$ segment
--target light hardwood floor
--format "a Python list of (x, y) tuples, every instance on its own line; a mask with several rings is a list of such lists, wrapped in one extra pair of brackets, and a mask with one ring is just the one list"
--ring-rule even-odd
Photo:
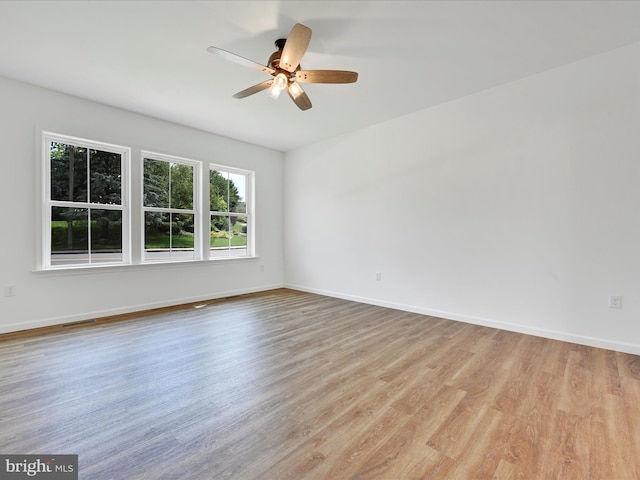
[(571, 479), (636, 480), (640, 478), (640, 357), (283, 289), (209, 302), (205, 307), (160, 311), (126, 320), (44, 332), (0, 336), (0, 453), (78, 454), (81, 480), (188, 479), (216, 480), (381, 479)]

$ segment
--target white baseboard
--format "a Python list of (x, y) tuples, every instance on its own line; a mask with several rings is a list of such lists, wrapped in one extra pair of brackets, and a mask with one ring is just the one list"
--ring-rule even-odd
[(434, 310), (416, 306), (383, 301), (376, 299), (346, 294), (325, 290), (305, 287), (297, 285), (285, 284), (284, 288), (333, 297), (356, 302), (379, 306), (409, 312), (488, 327), (546, 338), (631, 354), (640, 355), (640, 345), (574, 334), (566, 332), (535, 328), (523, 325), (493, 320), (450, 312)]
[(170, 307), (197, 302), (212, 300), (244, 294), (261, 292), (280, 288), (284, 288), (282, 284), (276, 285), (267, 285), (253, 288), (233, 290), (219, 292), (209, 295), (203, 295), (191, 297), (179, 298), (166, 301), (156, 302), (143, 304), (131, 305), (119, 308), (103, 310), (98, 310), (75, 315), (63, 316), (5, 325), (0, 326), (0, 334), (51, 326), (61, 325), (95, 319), (138, 312), (142, 312), (159, 308)]

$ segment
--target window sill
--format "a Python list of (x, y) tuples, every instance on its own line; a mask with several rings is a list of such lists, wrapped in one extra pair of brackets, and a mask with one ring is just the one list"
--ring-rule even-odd
[(33, 269), (32, 273), (45, 276), (66, 276), (92, 274), (115, 273), (126, 271), (143, 271), (151, 269), (172, 269), (181, 268), (204, 267), (221, 262), (228, 263), (255, 261), (261, 257), (255, 256), (246, 257), (218, 257), (205, 260), (197, 260), (162, 262), (153, 262), (134, 264), (102, 265), (80, 266), (73, 266), (45, 269)]

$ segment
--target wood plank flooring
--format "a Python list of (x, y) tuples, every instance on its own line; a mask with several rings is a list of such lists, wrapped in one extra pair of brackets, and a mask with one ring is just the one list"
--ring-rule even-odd
[(78, 454), (81, 480), (150, 480), (449, 479), (569, 479), (640, 480), (640, 357), (283, 289), (210, 302), (201, 307), (155, 312), (127, 320), (43, 333), (0, 336), (0, 453), (33, 454)]

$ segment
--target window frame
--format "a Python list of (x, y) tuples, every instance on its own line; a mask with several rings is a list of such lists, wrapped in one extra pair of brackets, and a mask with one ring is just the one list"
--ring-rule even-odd
[[(130, 175), (131, 151), (129, 147), (46, 131), (42, 131), (41, 136), (42, 154), (42, 184), (41, 188), (42, 196), (40, 222), (41, 233), (40, 252), (40, 257), (37, 262), (40, 270), (55, 270), (96, 268), (126, 265), (131, 264), (130, 191)], [(52, 264), (52, 238), (51, 233), (52, 211), (54, 207), (68, 208), (93, 209), (120, 211), (122, 215), (121, 235), (122, 249), (122, 261), (91, 263), (91, 243), (88, 243), (89, 263), (72, 263), (57, 265)], [(88, 196), (85, 202), (52, 199), (51, 174), (51, 156), (50, 147), (52, 143), (60, 143), (83, 148), (108, 152), (120, 155), (120, 205), (92, 202)], [(87, 175), (90, 176), (90, 158), (88, 157)]]
[[(133, 266), (165, 265), (214, 260), (219, 261), (256, 258), (255, 227), (255, 171), (221, 164), (207, 160), (199, 160), (161, 153), (148, 149), (132, 148), (127, 146), (65, 134), (38, 128), (36, 151), (39, 151), (36, 184), (39, 192), (35, 216), (37, 240), (34, 271), (80, 272), (100, 268), (129, 268)], [(193, 209), (187, 212), (194, 215), (194, 258), (145, 259), (145, 212), (157, 207), (144, 207), (144, 158), (193, 166)], [(51, 142), (71, 145), (79, 148), (113, 153), (120, 156), (120, 204), (91, 202), (89, 197), (83, 201), (53, 200)], [(57, 264), (52, 257), (52, 217), (53, 207), (114, 211), (121, 211), (122, 225), (121, 230), (122, 254), (118, 261), (103, 261), (91, 262), (92, 248), (90, 230), (88, 234), (87, 247), (88, 263), (69, 263)], [(247, 216), (246, 252), (240, 256), (213, 256), (211, 245), (211, 216), (220, 214), (230, 217), (234, 215)], [(211, 210), (210, 177), (211, 169), (229, 175), (242, 175), (245, 179), (244, 201), (246, 212), (220, 212)], [(87, 189), (91, 192), (91, 154), (87, 158)], [(183, 209), (178, 209), (180, 213), (185, 213)], [(132, 168), (136, 169), (132, 175)]]
[(247, 238), (246, 254), (242, 256), (211, 256), (210, 237), (206, 250), (210, 260), (218, 261), (222, 260), (249, 258), (255, 258), (256, 254), (255, 243), (255, 205), (254, 201), (255, 193), (255, 171), (222, 165), (217, 163), (209, 162), (206, 179), (208, 185), (210, 181), (210, 175), (213, 170), (230, 174), (241, 175), (245, 177), (245, 195), (244, 199), (246, 212), (224, 212), (211, 210), (211, 193), (209, 192), (207, 207), (208, 212), (207, 221), (209, 236), (211, 231), (210, 223), (212, 215), (225, 216), (231, 217), (231, 215), (242, 216), (246, 216), (247, 220)]
[[(202, 248), (204, 232), (202, 226), (202, 204), (203, 200), (202, 177), (202, 168), (203, 162), (173, 155), (164, 154), (143, 149), (140, 153), (140, 206), (141, 210), (140, 229), (140, 264), (154, 264), (188, 262), (203, 260)], [(193, 176), (192, 209), (177, 209), (169, 207), (148, 207), (144, 205), (144, 193), (145, 189), (144, 168), (146, 159), (151, 160), (193, 166)], [(189, 259), (181, 258), (171, 258), (171, 250), (168, 258), (156, 259), (146, 259), (146, 236), (145, 222), (146, 212), (175, 213), (190, 214), (194, 216), (194, 250), (193, 257)]]

